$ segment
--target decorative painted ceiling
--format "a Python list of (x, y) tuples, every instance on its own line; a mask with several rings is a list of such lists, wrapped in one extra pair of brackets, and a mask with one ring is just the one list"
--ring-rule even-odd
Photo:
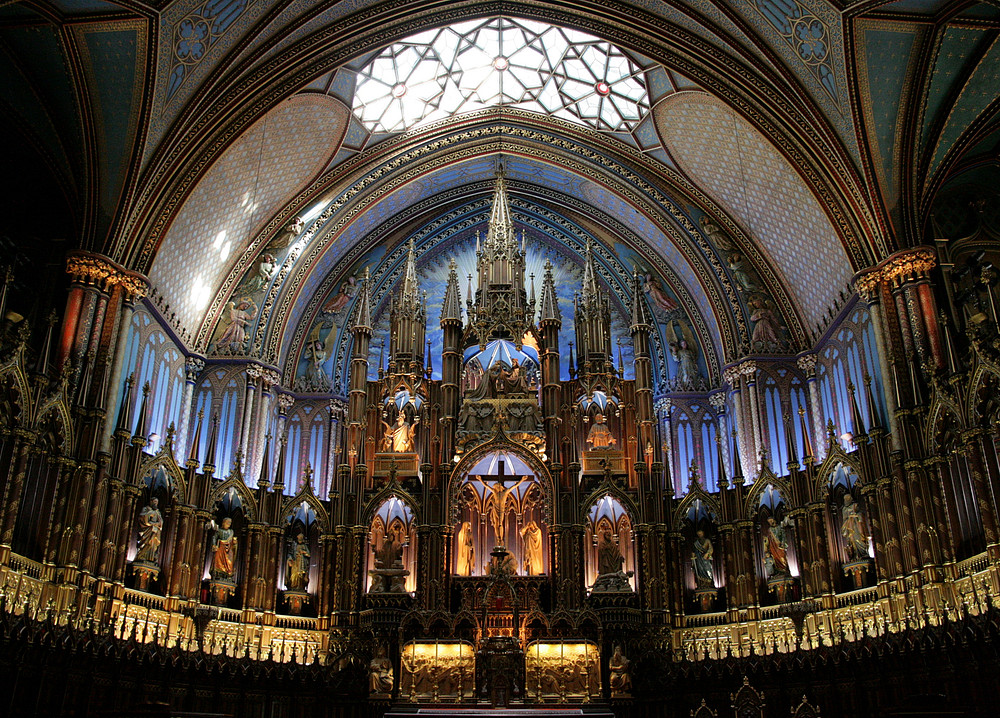
[[(526, 113), (462, 116), (393, 134), (369, 131), (350, 114), (359, 71), (389, 44), (436, 27), (490, 17), (480, 5), (401, 2), (376, 8), (366, 0), (325, 3), (318, 0), (30, 1), (0, 6), (0, 118), (45, 164), (33, 212), (44, 212), (46, 193), (59, 192), (70, 208), (74, 245), (101, 252), (151, 278), (159, 307), (191, 351), (210, 352), (229, 302), (255, 292), (262, 296), (247, 352), (275, 365), (295, 365), (299, 327), (313, 320), (319, 295), (333, 296), (365, 257), (427, 227), (482, 194), (496, 155), (511, 156), (512, 179), (525, 216), (592, 235), (609, 253), (627, 247), (673, 295), (709, 357), (721, 364), (748, 353), (793, 352), (809, 348), (853, 274), (899, 247), (927, 242), (934, 196), (968, 172), (996, 164), (1000, 118), (1000, 9), (989, 5), (916, 0), (889, 3), (809, 0), (580, 1), (570, 12), (558, 4), (514, 1), (503, 6), (510, 16), (571, 28), (626, 52), (641, 72), (650, 113), (597, 131)], [(754, 325), (767, 315), (779, 317), (777, 340), (762, 340)], [(308, 218), (299, 232), (284, 231), (296, 215)], [(602, 19), (610, 12), (630, 22), (615, 25)]]

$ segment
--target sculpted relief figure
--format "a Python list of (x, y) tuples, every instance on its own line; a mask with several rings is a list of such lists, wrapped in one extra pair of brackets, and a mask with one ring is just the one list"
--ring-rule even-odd
[(144, 562), (152, 564), (158, 564), (159, 550), (161, 543), (161, 536), (163, 528), (163, 519), (158, 507), (158, 498), (152, 498), (147, 506), (140, 511), (139, 526), (140, 531), (137, 552), (135, 558), (135, 562)]
[(615, 574), (621, 571), (624, 563), (624, 559), (617, 543), (614, 539), (610, 528), (605, 527), (600, 536), (597, 547), (598, 563), (598, 571), (599, 575)]
[(226, 328), (216, 345), (216, 350), (231, 353), (238, 353), (246, 350), (247, 336), (247, 329), (251, 321), (256, 317), (258, 309), (251, 297), (244, 297), (238, 303), (230, 302), (227, 306), (227, 311), (230, 323)]

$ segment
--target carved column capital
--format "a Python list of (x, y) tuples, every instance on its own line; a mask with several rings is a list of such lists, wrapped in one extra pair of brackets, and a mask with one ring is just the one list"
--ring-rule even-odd
[(713, 408), (717, 414), (724, 413), (726, 408), (726, 397), (725, 392), (720, 391), (708, 396), (709, 403)]
[(816, 354), (805, 354), (797, 358), (797, 365), (805, 374), (807, 378), (814, 378), (816, 375), (816, 368), (818, 357)]
[(282, 416), (286, 416), (289, 409), (294, 405), (295, 401), (294, 397), (288, 394), (282, 393), (278, 393), (277, 399), (278, 413)]
[(279, 386), (281, 379), (281, 375), (276, 371), (272, 369), (263, 369), (261, 375), (262, 386), (265, 392), (269, 392), (274, 387)]
[(96, 286), (105, 292), (117, 285), (121, 287), (131, 301), (146, 296), (149, 288), (149, 282), (144, 276), (124, 268), (103, 255), (81, 251), (68, 253), (66, 261), (66, 270), (75, 281)]
[(203, 357), (192, 355), (185, 358), (185, 377), (187, 382), (191, 383), (195, 383), (203, 370), (204, 370), (206, 363)]
[(922, 246), (904, 250), (896, 253), (874, 267), (861, 271), (854, 279), (855, 288), (864, 300), (870, 304), (878, 301), (880, 285), (889, 284), (897, 287), (907, 282), (924, 278), (937, 263), (935, 251), (932, 247)]
[(733, 390), (738, 389), (741, 373), (739, 366), (730, 366), (724, 370), (723, 375), (724, 381), (730, 385)]

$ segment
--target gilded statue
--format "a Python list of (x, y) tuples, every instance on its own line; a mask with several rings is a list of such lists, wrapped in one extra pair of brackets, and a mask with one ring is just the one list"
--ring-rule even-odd
[(238, 541), (232, 526), (232, 518), (226, 517), (222, 521), (220, 526), (216, 530), (213, 536), (211, 550), (213, 554), (210, 571), (212, 579), (232, 581), (235, 575), (235, 570)]
[(524, 554), (522, 560), (523, 570), (526, 575), (539, 575), (543, 573), (543, 563), (542, 534), (540, 528), (534, 520), (529, 520), (521, 529), (520, 534), (522, 538)]
[(385, 427), (385, 431), (381, 445), (381, 451), (396, 453), (412, 453), (414, 449), (414, 439), (416, 427), (420, 420), (419, 416), (415, 417), (412, 424), (406, 421), (405, 412), (399, 410), (394, 424), (390, 425), (386, 422), (382, 422)]
[(599, 412), (594, 416), (594, 421), (588, 432), (586, 442), (596, 449), (611, 447), (616, 444), (616, 440), (612, 434), (606, 422), (603, 414)]
[(158, 499), (154, 497), (150, 501), (148, 505), (141, 510), (139, 518), (139, 534), (138, 549), (134, 561), (154, 564), (158, 564), (159, 552), (163, 527), (163, 519), (158, 507)]
[(475, 553), (474, 536), (471, 522), (464, 521), (459, 530), (457, 536), (457, 564), (456, 571), (458, 575), (469, 576), (473, 574), (475, 563)]
[(310, 555), (308, 543), (306, 542), (304, 534), (300, 532), (294, 540), (290, 542), (286, 558), (286, 585), (289, 590), (300, 591), (306, 591), (308, 586), (310, 562)]

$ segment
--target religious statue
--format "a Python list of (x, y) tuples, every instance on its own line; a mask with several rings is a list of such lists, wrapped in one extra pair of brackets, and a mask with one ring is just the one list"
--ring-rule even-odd
[(388, 569), (394, 568), (402, 566), (403, 537), (402, 536), (403, 531), (401, 527), (397, 526), (392, 526), (382, 540), (381, 545), (376, 553), (376, 564), (379, 568)]
[(135, 558), (135, 562), (144, 562), (152, 564), (158, 564), (159, 552), (163, 527), (163, 519), (158, 507), (158, 499), (154, 497), (150, 500), (148, 505), (141, 510), (139, 518), (139, 535), (138, 548)]
[(622, 697), (630, 695), (631, 687), (631, 681), (629, 669), (630, 661), (625, 655), (621, 645), (616, 643), (613, 650), (613, 653), (609, 661), (609, 683), (612, 697)]
[(756, 274), (752, 268), (748, 266), (746, 259), (740, 253), (734, 252), (729, 255), (728, 260), (729, 267), (735, 281), (739, 289), (742, 293), (755, 292), (758, 288), (758, 284), (756, 278)]
[(753, 327), (751, 340), (753, 349), (759, 351), (776, 351), (781, 347), (780, 328), (774, 313), (769, 306), (769, 302), (766, 298), (759, 296), (748, 301), (748, 307), (751, 312), (750, 318), (753, 323)]
[(472, 575), (475, 565), (475, 552), (474, 537), (471, 522), (464, 521), (459, 530), (457, 536), (457, 567), (456, 571), (458, 575), (467, 576)]
[(598, 412), (594, 418), (594, 422), (588, 432), (586, 442), (596, 449), (603, 448), (607, 448), (614, 445), (616, 441), (609, 428), (602, 413)]
[(528, 575), (539, 575), (543, 573), (542, 550), (542, 536), (540, 528), (534, 520), (529, 520), (522, 528), (520, 532), (523, 541), (524, 553), (522, 562), (524, 573)]
[(518, 358), (512, 358), (510, 369), (502, 368), (500, 374), (497, 389), (499, 394), (507, 394), (511, 395), (520, 394), (527, 394), (529, 390), (526, 373), (519, 363)]
[(286, 558), (286, 585), (289, 590), (298, 591), (306, 591), (309, 579), (310, 557), (309, 547), (304, 535), (301, 531), (289, 545)]
[(842, 523), (841, 530), (848, 556), (852, 560), (868, 558), (868, 539), (865, 529), (865, 521), (858, 505), (850, 493), (845, 493), (843, 499), (843, 506), (841, 510)]
[(700, 588), (710, 588), (714, 586), (714, 568), (713, 564), (714, 548), (710, 539), (706, 537), (703, 530), (697, 530), (695, 539), (692, 545), (692, 562), (697, 585)]
[(232, 581), (235, 575), (236, 558), (238, 542), (232, 526), (232, 518), (226, 517), (222, 521), (220, 526), (216, 530), (212, 538), (211, 550), (213, 555), (211, 563), (210, 574), (213, 579), (219, 580)]
[(724, 252), (730, 252), (734, 247), (732, 241), (724, 231), (707, 215), (703, 215), (699, 220), (699, 224), (703, 231), (714, 244), (716, 248)]
[(662, 288), (659, 281), (655, 280), (649, 272), (645, 272), (643, 290), (647, 295), (655, 308), (663, 312), (668, 313), (676, 310), (679, 306), (676, 301), (667, 294)]
[(370, 692), (373, 696), (390, 697), (393, 691), (394, 677), (394, 672), (391, 660), (387, 657), (385, 646), (380, 644), (375, 655), (369, 663), (369, 684)]
[(266, 250), (275, 251), (287, 248), (303, 229), (304, 225), (304, 221), (299, 217), (295, 217), (284, 228), (281, 233), (274, 238), (267, 246)]
[(624, 562), (624, 558), (621, 553), (617, 543), (614, 539), (610, 528), (605, 527), (602, 532), (598, 541), (597, 551), (598, 561), (598, 575), (616, 574), (621, 571)]
[(411, 453), (414, 449), (414, 438), (416, 426), (420, 422), (420, 417), (416, 416), (412, 424), (406, 421), (405, 411), (399, 411), (394, 424), (390, 425), (386, 422), (382, 422), (385, 428), (380, 451), (396, 453)]
[(332, 325), (326, 326), (320, 323), (312, 330), (306, 344), (304, 355), (307, 362), (302, 389), (308, 391), (328, 391), (331, 387), (331, 380), (324, 366), (330, 355), (330, 350), (335, 339), (336, 327)]
[(682, 389), (694, 389), (699, 376), (696, 346), (693, 335), (689, 327), (677, 321), (666, 326), (669, 351), (677, 366), (675, 378), (675, 388)]
[(238, 291), (241, 293), (249, 295), (262, 291), (270, 282), (276, 274), (278, 267), (276, 257), (271, 253), (266, 251), (260, 255), (257, 264), (256, 271), (243, 283)]
[(512, 485), (507, 487), (502, 480), (490, 483), (480, 479), (486, 491), (484, 502), (484, 507), (494, 531), (494, 537), (497, 546), (506, 546), (505, 519), (517, 496), (516, 491), (521, 485), (531, 480), (531, 476), (523, 476)]
[(321, 313), (327, 315), (334, 315), (339, 313), (347, 307), (358, 290), (358, 285), (356, 277), (351, 276), (342, 282), (336, 295), (330, 298), (321, 310)]
[(230, 301), (227, 306), (230, 322), (216, 345), (217, 349), (225, 350), (231, 353), (235, 353), (246, 350), (247, 330), (250, 322), (256, 317), (258, 309), (251, 297), (244, 297), (237, 303)]
[(787, 519), (779, 523), (772, 517), (768, 517), (764, 527), (764, 539), (765, 549), (764, 553), (765, 573), (768, 578), (790, 575), (787, 555), (788, 546), (786, 534)]

